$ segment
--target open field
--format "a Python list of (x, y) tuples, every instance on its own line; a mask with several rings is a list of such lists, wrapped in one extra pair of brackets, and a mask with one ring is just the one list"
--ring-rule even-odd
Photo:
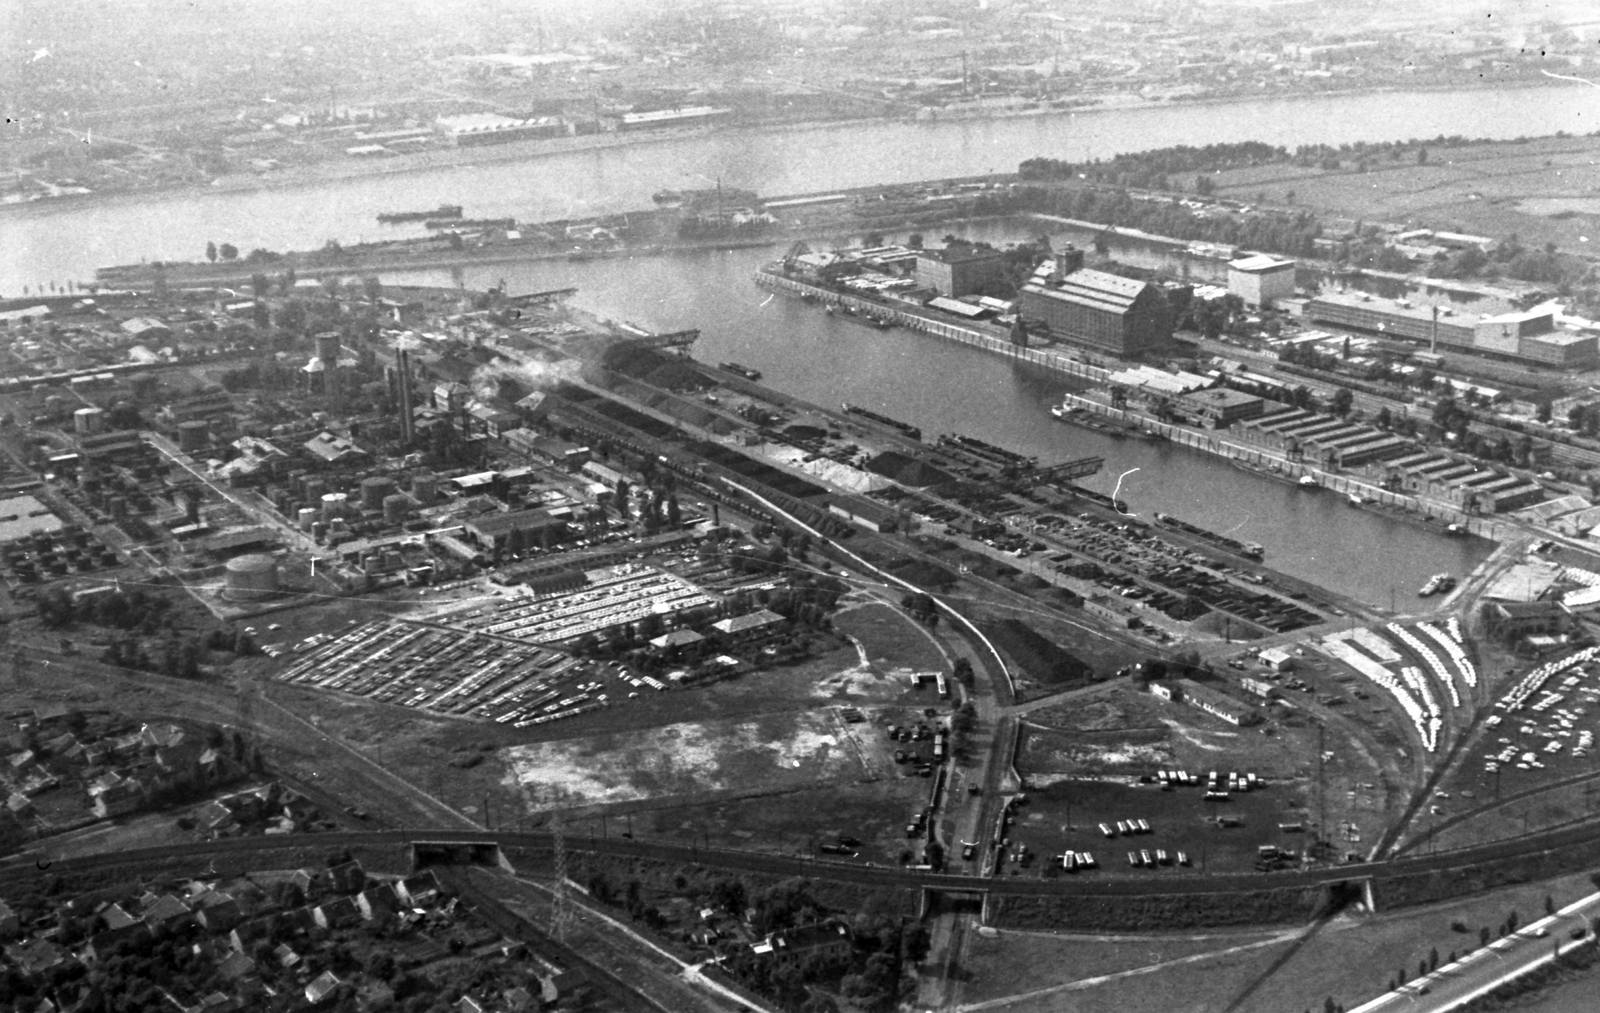
[[(988, 939), (975, 935), (970, 938), (964, 969), (970, 976), (961, 996), (966, 1003), (982, 1002), (1187, 957), (1233, 947), (1286, 938), (1298, 930), (1289, 929), (1272, 932), (1202, 933), (1166, 936), (1154, 935), (1068, 935), (1002, 930), (998, 938)], [(1137, 978), (1124, 986), (1137, 992)]]
[(671, 724), (644, 732), (597, 734), (578, 739), (513, 746), (503, 750), (512, 785), (520, 786), (531, 810), (568, 806), (745, 791), (755, 788), (777, 790), (822, 782), (859, 780), (875, 773), (863, 762), (849, 727), (831, 714), (798, 714), (739, 721)]
[(1412, 156), (1400, 162), (1375, 157), (1364, 174), (1351, 167), (1332, 172), (1293, 166), (1269, 166), (1218, 173), (1217, 193), (1243, 200), (1255, 200), (1263, 192), (1270, 204), (1291, 204), (1325, 214), (1366, 220), (1417, 224), (1499, 238), (1516, 232), (1524, 245), (1532, 249), (1550, 242), (1577, 252), (1586, 248), (1580, 237), (1594, 238), (1595, 218), (1600, 216), (1600, 203), (1593, 195), (1600, 182), (1600, 140), (1592, 137), (1557, 137), (1488, 145), (1430, 146), (1427, 164), (1418, 165)]
[(835, 628), (859, 641), (870, 664), (892, 673), (929, 672), (942, 668), (948, 669), (949, 664), (929, 634), (903, 613), (889, 605), (873, 603), (842, 610), (833, 619)]

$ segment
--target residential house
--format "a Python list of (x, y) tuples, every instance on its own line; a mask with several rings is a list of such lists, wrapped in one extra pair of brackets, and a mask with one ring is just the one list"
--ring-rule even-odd
[(293, 968), (301, 962), (301, 957), (286, 943), (282, 943), (273, 949), (273, 953), (281, 966), (285, 968)]
[(312, 911), (317, 925), (325, 929), (341, 928), (356, 924), (362, 920), (361, 911), (349, 896), (340, 895), (322, 903)]
[(305, 987), (304, 993), (308, 1004), (317, 1005), (332, 1001), (335, 991), (341, 983), (340, 979), (330, 971), (325, 971)]
[(72, 955), (63, 947), (49, 940), (38, 939), (6, 945), (3, 949), (9, 962), (26, 977), (35, 977), (76, 962)]
[(762, 609), (746, 615), (724, 619), (712, 624), (712, 628), (729, 638), (745, 638), (755, 636), (771, 627), (784, 621), (781, 615), (766, 609)]
[(92, 808), (96, 816), (102, 819), (124, 815), (135, 811), (142, 806), (144, 799), (142, 785), (136, 780), (129, 779), (120, 781), (100, 791), (90, 791), (93, 801)]
[(218, 964), (216, 969), (219, 975), (228, 980), (234, 980), (252, 977), (256, 972), (255, 962), (251, 957), (242, 952), (232, 952)]
[(442, 891), (439, 882), (432, 871), (425, 871), (396, 883), (397, 891), (403, 900), (412, 907), (423, 907), (437, 901)]
[(20, 792), (12, 792), (7, 799), (5, 804), (7, 809), (16, 820), (21, 821), (32, 820), (36, 815), (36, 810), (32, 800)]
[(243, 912), (237, 900), (228, 894), (214, 891), (201, 896), (196, 906), (195, 917), (197, 922), (209, 933), (214, 935), (230, 931), (243, 920)]
[(382, 882), (365, 890), (356, 896), (355, 901), (365, 921), (382, 922), (396, 914), (402, 905), (393, 885), (386, 882)]
[(363, 868), (358, 861), (353, 860), (329, 867), (325, 874), (329, 888), (336, 892), (344, 894), (354, 894), (360, 892), (366, 884), (366, 878)]
[(191, 908), (170, 893), (162, 896), (146, 908), (143, 916), (145, 923), (153, 929), (179, 923), (191, 915)]

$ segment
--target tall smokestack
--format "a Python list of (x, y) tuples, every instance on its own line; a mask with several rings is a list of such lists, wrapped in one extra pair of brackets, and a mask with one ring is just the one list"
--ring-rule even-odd
[(1437, 346), (1439, 307), (1435, 304), (1432, 308), (1432, 321), (1430, 345), (1430, 354), (1437, 354)]
[(405, 444), (409, 446), (413, 439), (414, 434), (413, 430), (412, 383), (408, 352), (404, 348), (397, 351), (399, 393), (402, 439)]

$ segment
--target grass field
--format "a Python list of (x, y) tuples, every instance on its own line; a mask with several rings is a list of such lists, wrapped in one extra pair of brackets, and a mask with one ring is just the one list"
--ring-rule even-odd
[(1218, 192), (1242, 200), (1255, 200), (1263, 193), (1271, 204), (1291, 203), (1319, 213), (1369, 221), (1409, 223), (1500, 238), (1516, 232), (1524, 245), (1533, 249), (1550, 242), (1575, 251), (1587, 249), (1580, 236), (1594, 240), (1600, 204), (1593, 195), (1600, 182), (1600, 138), (1576, 137), (1445, 148), (1430, 145), (1428, 163), (1419, 165), (1413, 157), (1397, 163), (1381, 158), (1371, 160), (1369, 173), (1348, 167), (1335, 172), (1291, 166), (1269, 166), (1218, 173)]
[(834, 628), (858, 640), (874, 668), (887, 673), (931, 672), (940, 669), (948, 670), (949, 663), (928, 632), (896, 608), (880, 603), (872, 603), (843, 610), (834, 617)]
[(969, 942), (965, 970), (972, 975), (962, 994), (964, 1002), (974, 1003), (1012, 996), (1095, 977), (1125, 972), (1154, 964), (1217, 951), (1221, 949), (1282, 938), (1286, 932), (1201, 933), (1181, 936), (1123, 935), (1102, 936), (1037, 933), (1003, 930), (998, 938), (990, 939), (974, 936)]

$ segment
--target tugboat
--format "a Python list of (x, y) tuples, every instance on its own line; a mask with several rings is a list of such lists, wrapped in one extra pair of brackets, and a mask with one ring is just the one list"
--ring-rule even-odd
[(1444, 572), (1431, 577), (1418, 592), (1419, 597), (1428, 597), (1438, 593), (1445, 593), (1454, 588), (1456, 582), (1455, 578)]

